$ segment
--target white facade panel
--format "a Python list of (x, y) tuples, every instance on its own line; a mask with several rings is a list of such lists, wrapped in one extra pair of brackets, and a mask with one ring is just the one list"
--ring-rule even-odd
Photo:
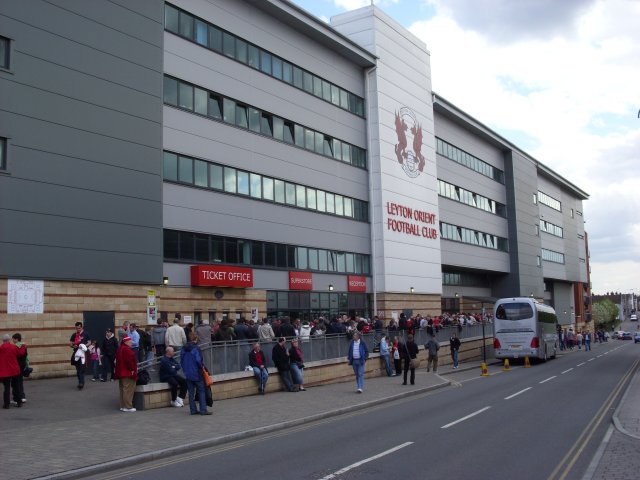
[(424, 44), (375, 7), (367, 7), (362, 9), (332, 18), (332, 25), (347, 36), (356, 33), (361, 40), (367, 31), (375, 42), (374, 54), (379, 57), (378, 65), (371, 75), (369, 98), (375, 98), (368, 104), (368, 116), (372, 131), (369, 157), (374, 178), (371, 199), (373, 206), (373, 234), (375, 241), (374, 258), (375, 290), (389, 292), (408, 292), (412, 286), (416, 293), (438, 294), (442, 292), (436, 167), (433, 137), (434, 133), (429, 52)]

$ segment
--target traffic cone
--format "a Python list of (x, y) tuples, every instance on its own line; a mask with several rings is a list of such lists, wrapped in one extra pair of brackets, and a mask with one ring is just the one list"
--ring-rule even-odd
[(488, 369), (486, 363), (483, 362), (481, 366), (481, 376), (489, 376)]
[(503, 371), (510, 371), (509, 359), (505, 359), (504, 362)]
[(530, 361), (528, 356), (525, 356), (524, 367), (525, 368), (530, 368), (531, 366)]

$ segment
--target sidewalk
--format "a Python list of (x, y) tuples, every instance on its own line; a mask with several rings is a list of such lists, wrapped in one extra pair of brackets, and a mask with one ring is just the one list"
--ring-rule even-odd
[[(3, 463), (0, 479), (46, 478), (55, 479), (86, 477), (99, 472), (164, 457), (184, 451), (233, 441), (271, 431), (275, 431), (444, 387), (455, 381), (455, 372), (480, 369), (481, 362), (466, 362), (454, 371), (450, 365), (442, 366), (436, 376), (422, 368), (416, 372), (416, 386), (402, 386), (400, 377), (366, 378), (364, 394), (355, 394), (355, 381), (309, 388), (304, 392), (295, 393), (281, 392), (214, 402), (212, 417), (189, 416), (187, 408), (165, 408), (124, 414), (118, 410), (118, 382), (98, 383), (88, 382), (83, 391), (77, 391), (74, 377), (27, 382), (25, 386), (28, 402), (20, 409), (13, 407), (0, 415), (3, 434), (0, 441)], [(640, 463), (637, 453), (640, 447), (640, 374), (636, 372), (614, 417), (617, 426), (610, 439), (603, 442), (584, 480), (618, 480), (636, 478)], [(502, 364), (489, 365), (490, 371), (500, 369)], [(271, 408), (285, 403), (287, 408)]]
[[(262, 433), (278, 430), (414, 395), (449, 385), (450, 381), (421, 368), (416, 373), (416, 385), (402, 386), (400, 377), (365, 378), (364, 394), (357, 394), (355, 381), (312, 387), (299, 393), (279, 392), (214, 402), (212, 409), (214, 415), (208, 417), (190, 416), (188, 408), (166, 408), (124, 413), (118, 410), (118, 382), (88, 382), (82, 391), (77, 391), (75, 377), (34, 381), (25, 383), (27, 402), (21, 409), (13, 407), (0, 415), (3, 434), (0, 441), (3, 462), (0, 479), (57, 478), (76, 478), (197, 448), (230, 442)], [(460, 364), (460, 371), (475, 369), (480, 372), (480, 362)], [(443, 366), (437, 372), (444, 375), (455, 371), (449, 366)], [(286, 405), (286, 408), (272, 408), (277, 405)]]

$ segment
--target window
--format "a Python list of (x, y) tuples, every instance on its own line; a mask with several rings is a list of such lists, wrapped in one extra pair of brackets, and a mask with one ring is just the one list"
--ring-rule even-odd
[(207, 24), (201, 21), (196, 19), (195, 24), (195, 41), (201, 45), (208, 47), (208, 31)]
[(181, 156), (179, 159), (179, 181), (186, 183), (193, 183), (193, 160), (190, 158)]
[(261, 71), (265, 74), (292, 85), (336, 106), (364, 118), (364, 99), (335, 85), (309, 72), (303, 70), (235, 35), (175, 7), (165, 4), (165, 29), (170, 32), (181, 36), (195, 42), (203, 48), (207, 48)]
[(208, 180), (207, 163), (203, 161), (199, 160), (194, 160), (194, 174), (195, 180), (194, 185), (201, 187), (208, 187)]
[(236, 169), (229, 167), (224, 167), (224, 188), (226, 192), (232, 193), (236, 193), (237, 190)]
[(7, 168), (7, 139), (5, 138), (0, 137), (0, 170), (6, 170)]
[(165, 5), (165, 28), (173, 33), (179, 33), (179, 11), (175, 8), (169, 5)]
[(178, 84), (177, 80), (170, 77), (165, 76), (163, 90), (164, 88), (164, 102), (174, 106), (178, 105)]
[(249, 196), (257, 200), (266, 201), (272, 201), (298, 208), (336, 215), (361, 221), (368, 221), (368, 203), (360, 200), (294, 183), (268, 177), (255, 173), (217, 164), (203, 160), (180, 155), (166, 150), (163, 154), (163, 180), (188, 184), (202, 188), (221, 191), (237, 195)]
[[(178, 170), (177, 166), (178, 164), (177, 155), (169, 152), (164, 152), (163, 165), (163, 176), (165, 180), (178, 181), (177, 169)], [(3, 163), (0, 163), (0, 168), (2, 168)]]
[(190, 109), (188, 110), (193, 110), (193, 88), (190, 84), (180, 83), (179, 86), (179, 100), (178, 105), (183, 108)]
[(542, 249), (541, 254), (542, 260), (551, 262), (556, 263), (563, 264), (565, 263), (564, 258), (564, 254), (559, 252), (551, 251), (553, 250)]
[(500, 183), (504, 184), (504, 172), (458, 148), (441, 139), (436, 137), (436, 152), (441, 155), (460, 164), (494, 180)]
[(483, 247), (506, 252), (508, 251), (508, 243), (506, 238), (499, 237), (491, 234), (449, 224), (440, 221), (440, 234), (442, 239), (450, 240), (454, 241)]
[(558, 211), (562, 211), (561, 206), (561, 202), (558, 200), (540, 191), (538, 193), (538, 201), (543, 204), (549, 207)]

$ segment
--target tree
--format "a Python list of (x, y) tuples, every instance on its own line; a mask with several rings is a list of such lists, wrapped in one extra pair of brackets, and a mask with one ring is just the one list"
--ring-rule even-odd
[(606, 299), (592, 303), (592, 316), (597, 329), (601, 329), (606, 331), (614, 329), (619, 322), (617, 318), (619, 315), (619, 308), (610, 299)]

